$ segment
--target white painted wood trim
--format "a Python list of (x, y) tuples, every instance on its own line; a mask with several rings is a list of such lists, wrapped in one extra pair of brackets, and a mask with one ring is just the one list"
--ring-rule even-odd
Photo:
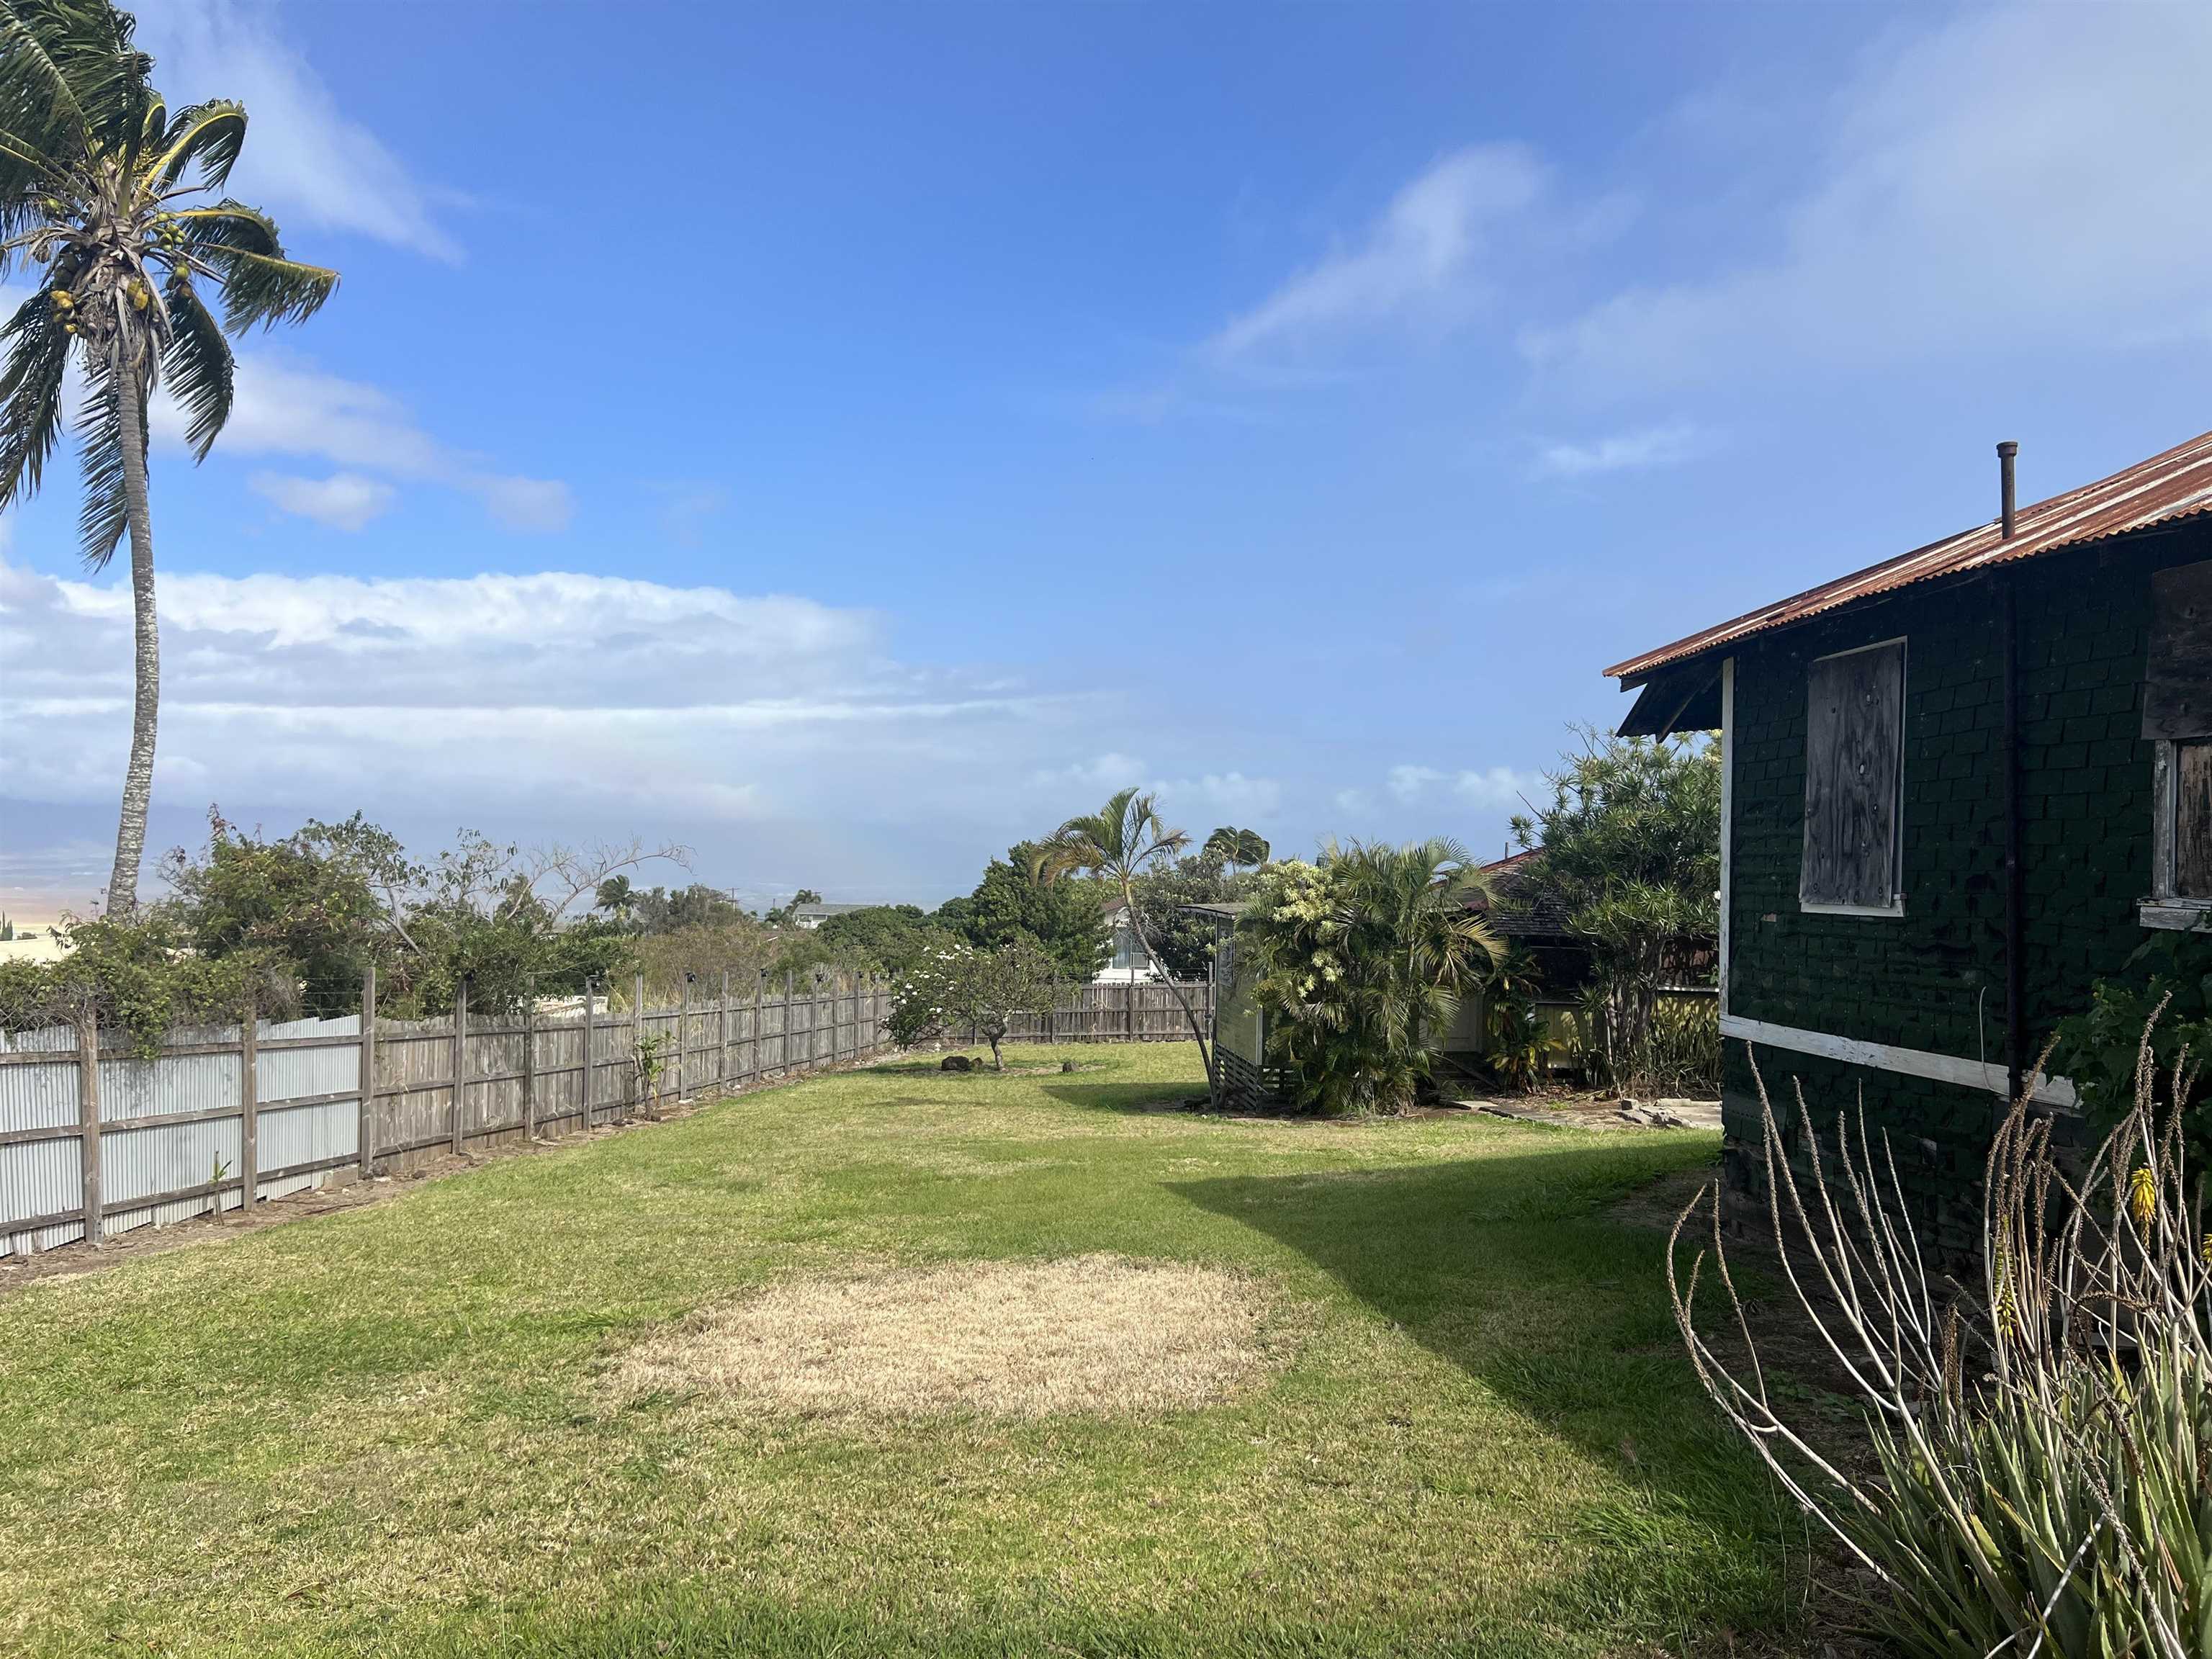
[[(2009, 1097), (2009, 1073), (2005, 1066), (1784, 1026), (1723, 1012), (1720, 1022), (1723, 1036), (1960, 1086), (2005, 1097)], [(2034, 1090), (2034, 1098), (2064, 1109), (2079, 1105), (2075, 1086), (2065, 1078), (2045, 1076)]]
[(1728, 1008), (1730, 966), (1730, 920), (1732, 841), (1735, 659), (1731, 655), (1721, 662), (1721, 766), (1719, 914), (1717, 942), (1719, 1007), (1724, 1018)]
[(1887, 906), (1870, 906), (1805, 902), (1801, 901), (1800, 908), (1802, 914), (1843, 915), (1881, 918), (1899, 918), (1905, 913), (1903, 900), (1901, 896)]

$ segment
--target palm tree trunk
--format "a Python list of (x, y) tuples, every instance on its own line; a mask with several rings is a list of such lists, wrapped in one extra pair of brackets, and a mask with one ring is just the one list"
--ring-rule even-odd
[(135, 695), (132, 738), (121, 805), (114, 861), (108, 888), (106, 915), (126, 918), (136, 911), (137, 882), (144, 849), (155, 745), (159, 691), (159, 647), (153, 551), (149, 502), (142, 383), (137, 374), (118, 362), (115, 370), (131, 556), (135, 641)]
[[(1139, 910), (1130, 883), (1126, 878), (1121, 883), (1124, 902), (1130, 926), (1153, 970), (1158, 973), (1182, 1008), (1200, 1049), (1208, 1080), (1210, 1104), (1218, 1107), (1222, 1097), (1215, 1057), (1190, 1002), (1154, 950), (1141, 925)], [(1136, 987), (1132, 983), (1129, 994), (1133, 998)]]

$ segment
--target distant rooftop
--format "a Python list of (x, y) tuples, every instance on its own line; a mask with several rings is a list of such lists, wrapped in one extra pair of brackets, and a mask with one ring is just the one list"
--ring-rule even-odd
[(811, 902), (793, 906), (792, 912), (794, 918), (820, 920), (871, 908), (883, 908), (873, 904), (846, 902)]

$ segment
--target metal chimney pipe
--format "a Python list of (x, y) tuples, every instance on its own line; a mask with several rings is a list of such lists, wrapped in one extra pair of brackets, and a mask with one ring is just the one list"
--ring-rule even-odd
[(2020, 447), (2015, 441), (2003, 441), (1996, 445), (2000, 464), (2001, 486), (2001, 537), (2009, 540), (2015, 532), (2015, 459)]

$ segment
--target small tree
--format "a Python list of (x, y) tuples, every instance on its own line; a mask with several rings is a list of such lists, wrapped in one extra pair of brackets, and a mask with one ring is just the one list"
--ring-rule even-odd
[(1206, 1034), (1181, 985), (1164, 971), (1136, 888), (1143, 874), (1174, 860), (1189, 843), (1185, 832), (1167, 827), (1158, 811), (1154, 797), (1132, 787), (1118, 792), (1100, 811), (1065, 822), (1036, 855), (1034, 869), (1041, 880), (1048, 881), (1076, 872), (1100, 878), (1118, 891), (1124, 902), (1132, 931), (1154, 970), (1164, 981), (1184, 1012), (1207, 1073), (1210, 1100), (1218, 1103), (1221, 1093), (1217, 1062)]
[(990, 1046), (995, 1070), (1004, 1071), (1001, 1045), (1016, 1017), (1022, 1014), (1043, 1015), (1052, 1008), (1059, 983), (1052, 960), (1030, 939), (1017, 939), (992, 950), (980, 950), (963, 941), (951, 941), (920, 958), (895, 992), (890, 1025), (892, 1035), (902, 1048), (966, 1027)]
[(1695, 957), (1711, 950), (1718, 926), (1720, 771), (1717, 750), (1703, 738), (1667, 740), (1620, 738), (1584, 728), (1583, 750), (1564, 756), (1561, 770), (1549, 775), (1553, 799), (1532, 816), (1516, 817), (1512, 830), (1519, 843), (1540, 854), (1521, 873), (1522, 881), (1553, 894), (1566, 910), (1571, 928), (1591, 945), (1595, 981), (1589, 1001), (1592, 1026), (1589, 1036), (1597, 1066), (1612, 1086), (1632, 1086), (1652, 1070), (1652, 1024), (1661, 987), (1690, 975)]

